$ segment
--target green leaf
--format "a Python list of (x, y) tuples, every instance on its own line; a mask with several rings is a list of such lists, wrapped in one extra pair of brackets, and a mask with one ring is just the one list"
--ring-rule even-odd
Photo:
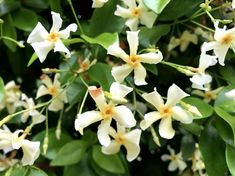
[(3, 100), (5, 92), (4, 87), (4, 82), (1, 76), (0, 78), (0, 102)]
[(88, 72), (89, 76), (92, 80), (97, 81), (102, 87), (105, 91), (109, 91), (109, 89), (111, 85), (114, 81), (114, 80), (111, 74), (111, 67), (109, 65), (101, 63), (98, 63), (96, 64), (90, 68)]
[(202, 0), (171, 0), (169, 4), (165, 7), (161, 14), (159, 15), (158, 20), (166, 21), (170, 20), (174, 20), (181, 17), (189, 14), (193, 14), (199, 7), (199, 5), (204, 1)]
[(158, 70), (156, 65), (154, 64), (143, 64), (147, 71), (148, 71), (157, 76), (158, 74)]
[(195, 142), (192, 135), (187, 135), (183, 136), (183, 137), (181, 141), (181, 148), (182, 156), (184, 159), (185, 160), (189, 159), (192, 155), (195, 149)]
[(81, 35), (82, 38), (86, 41), (91, 44), (98, 44), (105, 48), (106, 49), (112, 44), (119, 41), (118, 36), (118, 34), (116, 33), (102, 33), (104, 34), (100, 34), (99, 36), (92, 38), (93, 37), (89, 37), (85, 35)]
[[(16, 30), (14, 26), (12, 18), (10, 14), (9, 14), (5, 16), (4, 16), (3, 20), (4, 20), (2, 31), (4, 36), (10, 37), (11, 38), (15, 40), (17, 40), (17, 35)], [(8, 48), (13, 52), (17, 51), (16, 50), (16, 43), (13, 42), (5, 39), (3, 39), (3, 41)]]
[(153, 28), (141, 27), (140, 26), (139, 39), (140, 45), (147, 47), (149, 47), (149, 45), (154, 45), (159, 41), (161, 37), (169, 33), (170, 29), (170, 26), (168, 25), (158, 25), (156, 26), (151, 27)]
[(124, 19), (115, 15), (114, 14), (114, 13), (116, 9), (116, 5), (121, 1), (117, 0), (111, 0), (113, 1), (109, 1), (101, 8), (96, 8), (93, 13), (92, 16), (90, 23), (89, 36), (93, 37), (101, 34), (105, 32), (113, 33), (116, 32), (118, 33), (121, 32), (124, 25)]
[(218, 176), (227, 175), (225, 174), (227, 170), (225, 155), (225, 145), (223, 141), (219, 136), (218, 133), (214, 127), (210, 123), (207, 128), (205, 128), (204, 132), (203, 130), (199, 139), (199, 147), (203, 157), (206, 168), (206, 169), (208, 176)]
[(235, 158), (234, 160), (235, 156), (235, 149), (234, 147), (230, 145), (226, 145), (226, 160), (229, 170), (232, 175), (235, 175)]
[(202, 128), (196, 123), (194, 122), (190, 124), (183, 124), (183, 123), (179, 126), (186, 130), (197, 136), (199, 136), (202, 130)]
[(20, 7), (20, 2), (13, 0), (3, 0), (5, 1), (1, 1), (0, 4), (0, 16), (2, 16)]
[(223, 119), (229, 124), (232, 129), (233, 133), (233, 141), (235, 144), (235, 116), (233, 116), (228, 113), (222, 109), (218, 107), (215, 107), (215, 112)]
[(55, 12), (60, 13), (61, 16), (63, 16), (63, 11), (61, 5), (61, 1), (59, 0), (50, 0), (49, 3), (51, 10)]
[(55, 157), (50, 164), (50, 165), (55, 166), (62, 166), (75, 164), (79, 162), (82, 159), (87, 148), (87, 144), (85, 141), (79, 140), (74, 140), (76, 141), (72, 141), (64, 145), (59, 151)]
[(111, 155), (106, 155), (102, 153), (101, 148), (100, 146), (93, 146), (92, 149), (92, 158), (97, 165), (101, 168), (109, 172), (114, 173), (121, 174), (125, 173), (125, 168), (120, 158), (117, 154)]
[(153, 11), (158, 14), (160, 14), (166, 6), (171, 0), (145, 0), (143, 1), (146, 6)]
[(36, 25), (38, 21), (38, 19), (37, 14), (33, 11), (28, 9), (22, 8), (21, 8), (18, 10), (13, 12), (12, 15), (14, 25), (18, 28), (25, 31), (30, 32), (31, 32)]
[(235, 71), (233, 67), (231, 66), (224, 66), (226, 67), (221, 67), (219, 68), (219, 72), (227, 82), (227, 83), (231, 84), (235, 84), (235, 79), (234, 74), (235, 76)]
[(15, 167), (14, 167), (10, 174), (10, 176), (28, 176), (28, 174), (27, 174), (29, 170), (29, 168), (27, 167), (21, 166), (17, 166)]
[(33, 54), (30, 59), (27, 65), (28, 68), (38, 57), (36, 54), (37, 53), (33, 53)]
[(40, 141), (40, 142), (42, 145), (40, 145), (41, 147), (41, 151), (42, 155), (43, 155), (47, 158), (51, 160), (55, 158), (57, 154), (64, 144), (65, 144), (71, 141), (72, 140), (70, 136), (64, 131), (61, 132), (61, 135), (60, 140), (57, 139), (55, 133), (55, 128), (49, 130), (48, 139), (49, 143), (48, 144), (48, 149), (46, 155), (44, 155), (42, 151), (44, 150), (42, 149), (43, 143), (43, 142), (45, 135), (45, 131), (43, 131), (39, 133), (35, 136), (34, 135), (33, 141)]
[(24, 0), (23, 3), (24, 4), (27, 6), (39, 9), (47, 9), (49, 5), (49, 2), (47, 2), (51, 0)]
[(29, 170), (29, 174), (28, 172), (27, 176), (47, 176), (47, 174), (42, 170), (34, 166), (28, 166)]
[(213, 109), (209, 104), (198, 98), (192, 97), (187, 97), (183, 99), (184, 102), (196, 107), (197, 107), (197, 108), (201, 114), (202, 116), (203, 117), (198, 116), (194, 116), (195, 119), (199, 119), (208, 117), (212, 115), (213, 113)]

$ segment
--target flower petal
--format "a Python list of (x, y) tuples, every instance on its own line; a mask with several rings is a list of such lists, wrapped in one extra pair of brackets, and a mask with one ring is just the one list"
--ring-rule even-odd
[(175, 84), (171, 84), (173, 85), (169, 87), (171, 88), (168, 89), (167, 98), (166, 106), (171, 106), (169, 107), (176, 105), (179, 101), (185, 97), (189, 96), (190, 95), (186, 93), (176, 85)]
[(169, 171), (173, 171), (177, 170), (178, 166), (177, 162), (174, 160), (173, 160), (169, 163), (168, 168)]
[(36, 97), (36, 99), (42, 96), (49, 94), (49, 92), (47, 88), (43, 85), (41, 85), (38, 89)]
[(23, 166), (28, 165), (33, 165), (34, 161), (39, 157), (40, 153), (40, 142), (34, 142), (27, 140), (23, 140), (22, 143), (23, 157), (21, 161)]
[(172, 106), (173, 118), (177, 120), (177, 121), (181, 121), (179, 122), (187, 124), (192, 123), (193, 118), (192, 117), (192, 116), (180, 107), (178, 106), (174, 106), (173, 108)]
[(77, 26), (74, 22), (73, 24), (70, 24), (70, 25), (66, 27), (66, 29), (59, 31), (59, 37), (63, 39), (65, 39), (69, 38), (71, 30), (72, 32), (76, 32), (77, 30)]
[(158, 50), (157, 53), (149, 52), (151, 53), (141, 54), (137, 56), (140, 56), (141, 60), (141, 62), (146, 63), (152, 64), (156, 64), (162, 61), (163, 57), (161, 52)]
[(155, 122), (160, 119), (161, 119), (161, 114), (160, 116), (159, 112), (155, 111), (151, 112), (150, 112), (144, 115), (144, 121), (143, 119), (140, 123), (140, 128), (143, 130), (145, 130)]
[(161, 157), (162, 162), (163, 161), (167, 161), (171, 160), (171, 156), (167, 154), (163, 154)]
[(40, 42), (46, 40), (49, 34), (46, 30), (42, 25), (40, 22), (39, 22), (33, 30), (29, 35), (28, 40), (27, 38), (27, 43), (31, 43)]
[(32, 116), (32, 123), (34, 124), (38, 124), (43, 122), (43, 120), (44, 122), (46, 118), (47, 117), (41, 114), (37, 111), (39, 113), (36, 115)]
[(132, 114), (131, 110), (126, 107), (127, 106), (122, 105), (120, 106), (116, 106), (115, 109), (115, 116), (113, 117), (119, 124), (129, 128), (134, 127), (136, 125), (136, 121), (133, 114)]
[(180, 171), (183, 171), (187, 166), (187, 164), (182, 160), (178, 160), (178, 167)]
[(216, 64), (217, 62), (217, 56), (212, 56), (202, 52), (200, 56), (199, 63), (199, 70), (202, 72), (204, 72), (207, 68)]
[(88, 89), (89, 93), (96, 103), (97, 107), (101, 110), (105, 108), (107, 104), (106, 101), (102, 88), (98, 88), (95, 86), (92, 86), (88, 87)]
[(110, 93), (118, 96), (122, 98), (123, 98), (129, 93), (133, 90), (133, 88), (123, 85), (117, 82), (113, 82), (111, 86), (110, 87)]
[(120, 48), (119, 45), (120, 44), (115, 43), (111, 45), (110, 45), (107, 50), (107, 54), (113, 55), (114, 56), (118, 58), (121, 58), (123, 61), (128, 62), (128, 60), (129, 56), (125, 53), (125, 51)]
[(105, 119), (100, 122), (102, 123), (98, 126), (98, 130), (97, 133), (98, 139), (101, 145), (106, 146), (108, 146), (111, 142), (111, 140), (109, 136), (109, 130), (112, 118), (108, 118), (110, 119)]
[(172, 139), (175, 134), (175, 130), (172, 127), (172, 118), (170, 117), (165, 117), (161, 119), (159, 126), (159, 132), (160, 136), (166, 139)]
[(66, 53), (66, 57), (69, 58), (71, 55), (70, 51), (68, 50), (62, 42), (61, 40), (57, 40), (57, 42), (55, 42), (54, 52), (58, 52), (56, 51), (61, 52), (62, 52)]
[(139, 46), (138, 35), (139, 31), (127, 31), (127, 38), (129, 45), (130, 54), (131, 56), (135, 56), (137, 54), (138, 44)]
[(99, 8), (103, 6), (104, 4), (105, 3), (109, 0), (93, 0), (92, 8)]
[(154, 91), (150, 93), (146, 93), (142, 94), (142, 96), (145, 100), (151, 104), (159, 111), (160, 111), (162, 105), (163, 107), (164, 103), (164, 102), (160, 94), (155, 90)]
[(125, 25), (129, 27), (131, 31), (136, 31), (138, 29), (139, 19), (137, 18), (129, 18), (125, 23)]
[(84, 128), (90, 125), (91, 124), (96, 122), (102, 120), (102, 118), (99, 111), (87, 111), (87, 112), (80, 114), (78, 114), (76, 119), (75, 122), (75, 129), (80, 132), (81, 135), (83, 135), (83, 128)]
[(138, 66), (134, 68), (134, 81), (136, 85), (146, 85), (147, 83), (145, 80), (147, 74), (145, 68), (141, 65), (143, 64), (139, 64)]
[(54, 44), (46, 40), (45, 41), (37, 42), (32, 43), (31, 45), (33, 48), (41, 63), (42, 62), (46, 59), (46, 57), (50, 50), (52, 50), (54, 46)]
[(152, 28), (153, 25), (157, 17), (157, 14), (153, 13), (155, 12), (150, 12), (144, 11), (140, 14), (140, 23), (148, 27), (148, 28)]
[(134, 0), (123, 0), (124, 3), (131, 9), (132, 9), (136, 7), (136, 1)]
[(114, 154), (119, 152), (120, 148), (120, 144), (119, 144), (115, 141), (114, 140), (112, 141), (111, 142), (108, 146), (102, 146), (102, 152), (105, 154), (109, 154), (107, 155), (111, 154)]
[(114, 14), (117, 16), (119, 16), (123, 18), (130, 18), (132, 15), (131, 11), (128, 9), (124, 8), (119, 5), (117, 5), (117, 8)]
[(206, 91), (209, 90), (208, 87), (207, 87), (203, 85), (208, 84), (212, 81), (212, 77), (208, 74), (198, 74), (194, 75), (191, 79), (190, 77), (190, 81), (194, 84), (192, 84), (192, 88), (194, 88), (204, 90)]
[(53, 32), (58, 32), (62, 25), (62, 20), (59, 13), (56, 13), (52, 11), (51, 13), (52, 15), (52, 21), (53, 23), (51, 28), (50, 33)]
[(125, 65), (117, 66), (113, 67), (111, 73), (115, 80), (116, 81), (122, 83), (127, 76), (132, 72), (133, 68), (129, 65), (127, 64), (123, 64)]

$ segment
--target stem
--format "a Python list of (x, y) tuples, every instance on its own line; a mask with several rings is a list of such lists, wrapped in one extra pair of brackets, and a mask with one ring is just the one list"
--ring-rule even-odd
[(79, 77), (84, 85), (88, 88), (89, 86), (82, 77), (81, 74)]
[(19, 47), (24, 48), (25, 46), (19, 42), (9, 37), (5, 36), (3, 36), (1, 35), (0, 39), (3, 39), (8, 40), (14, 43), (19, 46)]
[(88, 95), (88, 88), (87, 90), (82, 101), (78, 114), (81, 114), (86, 100)]
[(64, 45), (69, 46), (67, 45), (78, 43), (86, 43), (83, 39), (79, 38), (72, 38), (74, 39), (69, 39), (63, 40)]
[(58, 120), (55, 135), (56, 133), (56, 137), (59, 141), (60, 140), (61, 132), (61, 125), (63, 114), (63, 108), (60, 112), (60, 115)]
[(68, 2), (70, 6), (76, 21), (77, 25), (78, 25), (79, 33), (82, 34), (83, 34), (83, 30), (81, 26), (75, 11), (72, 3), (71, 0), (68, 0)]
[(153, 127), (151, 126), (150, 125), (150, 129), (153, 139), (153, 141), (159, 146), (161, 146), (159, 139)]
[(193, 20), (189, 21), (205, 29), (214, 33), (216, 31), (203, 25)]

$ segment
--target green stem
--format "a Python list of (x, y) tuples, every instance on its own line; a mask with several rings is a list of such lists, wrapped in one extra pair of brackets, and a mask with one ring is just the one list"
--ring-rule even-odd
[(88, 88), (85, 94), (80, 107), (79, 110), (78, 114), (81, 114), (86, 100), (88, 95)]
[(197, 25), (198, 26), (199, 26), (209, 31), (214, 32), (216, 31), (203, 25), (193, 20), (189, 21)]
[(67, 39), (63, 40), (64, 45), (69, 46), (67, 45), (78, 43), (86, 43), (83, 39), (79, 38), (74, 38), (70, 39)]
[(79, 77), (84, 85), (88, 88), (89, 86), (82, 77), (80, 74)]
[(3, 39), (8, 40), (14, 43), (20, 47), (23, 48), (25, 47), (23, 44), (11, 38), (6, 36), (2, 36), (2, 33), (0, 39)]
[(79, 21), (75, 11), (71, 0), (68, 0), (68, 2), (70, 6), (76, 21), (78, 26), (79, 32), (81, 34), (83, 34), (83, 30), (81, 25)]

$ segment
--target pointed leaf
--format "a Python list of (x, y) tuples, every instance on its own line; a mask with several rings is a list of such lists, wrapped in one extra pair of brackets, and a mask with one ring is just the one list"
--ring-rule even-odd
[(171, 0), (144, 0), (144, 4), (150, 9), (155, 12), (155, 13), (160, 14), (166, 6)]

